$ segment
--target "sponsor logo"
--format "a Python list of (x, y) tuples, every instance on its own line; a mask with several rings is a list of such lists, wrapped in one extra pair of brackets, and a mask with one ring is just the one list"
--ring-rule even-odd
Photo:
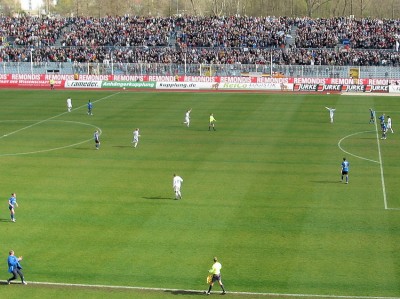
[(246, 83), (225, 83), (219, 88), (228, 89), (248, 89), (248, 84)]
[(211, 77), (197, 76), (184, 76), (184, 81), (187, 82), (215, 82), (215, 77)]
[(351, 84), (349, 85), (343, 85), (342, 87), (342, 91), (351, 92), (365, 92), (366, 86), (367, 85), (359, 85)]
[(200, 83), (196, 83), (180, 82), (157, 82), (156, 84), (156, 88), (159, 89), (199, 89), (199, 87)]
[(141, 82), (123, 81), (103, 81), (101, 87), (104, 88), (150, 88), (155, 88), (156, 86), (155, 82), (147, 82), (139, 81)]
[(66, 81), (65, 86), (67, 88), (101, 88), (101, 85), (102, 81)]
[(389, 86), (387, 85), (367, 85), (365, 91), (368, 92), (384, 93), (388, 93), (389, 91)]
[(389, 88), (390, 92), (392, 92), (399, 93), (400, 91), (400, 85), (391, 85)]
[(318, 89), (318, 84), (294, 84), (294, 91), (317, 91)]
[(342, 89), (342, 85), (340, 84), (319, 84), (318, 87), (318, 91), (322, 92), (323, 91), (336, 91), (340, 92)]
[(149, 81), (165, 81), (163, 82), (168, 81), (166, 82), (176, 81), (176, 80), (175, 76), (159, 76), (153, 75), (155, 76), (149, 76)]
[(325, 84), (325, 78), (294, 78), (294, 83), (299, 84)]
[(41, 75), (39, 74), (11, 74), (11, 79), (14, 80), (40, 80)]
[(251, 83), (251, 77), (220, 77), (220, 83)]

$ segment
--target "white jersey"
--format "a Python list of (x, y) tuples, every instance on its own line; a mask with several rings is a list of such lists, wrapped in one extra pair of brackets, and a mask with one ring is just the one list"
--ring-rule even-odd
[(389, 130), (392, 126), (392, 121), (390, 117), (387, 119), (387, 127)]
[(179, 189), (181, 186), (181, 182), (182, 184), (183, 180), (180, 176), (174, 176), (173, 181), (173, 188), (175, 189)]
[(135, 130), (133, 133), (133, 141), (136, 142), (138, 141), (140, 135), (139, 134), (139, 130)]
[(185, 115), (185, 119), (187, 122), (190, 118), (190, 112), (192, 111), (187, 111)]
[(336, 109), (332, 108), (324, 107), (329, 110), (330, 116), (331, 117), (335, 116), (334, 115), (334, 113)]
[(333, 123), (334, 119), (334, 114), (336, 109), (334, 108), (325, 107), (328, 111), (329, 109), (330, 119), (331, 123)]
[(71, 98), (68, 98), (67, 101), (67, 106), (68, 108), (72, 108), (72, 102)]

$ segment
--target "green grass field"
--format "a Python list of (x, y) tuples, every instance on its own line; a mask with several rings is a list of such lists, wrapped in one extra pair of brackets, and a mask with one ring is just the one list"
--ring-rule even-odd
[[(29, 286), (0, 284), (1, 297), (55, 298), (193, 298), (208, 288), (205, 281), (215, 255), (223, 265), (222, 274), (228, 298), (294, 297), (305, 298), (313, 296), (400, 297), (400, 192), (397, 187), (400, 170), (399, 139), (397, 131), (382, 141), (374, 124), (369, 124), (369, 106), (392, 117), (395, 131), (400, 117), (400, 102), (397, 97), (283, 94), (195, 93), (155, 93), (100, 91), (2, 91), (0, 117), (0, 152), (2, 209), (0, 217), (3, 262), (1, 280), (8, 279), (6, 260), (10, 248), (23, 257), (24, 272)], [(172, 179), (173, 172), (183, 177), (183, 200), (173, 200)], [(340, 166), (343, 156), (351, 162), (349, 185), (340, 182)], [(12, 191), (17, 193), (16, 223), (10, 222), (7, 201)], [(40, 284), (35, 282), (150, 288), (145, 290)], [(141, 137), (137, 149), (131, 146), (132, 130), (140, 127)], [(92, 136), (96, 128), (101, 129), (101, 150), (95, 150)], [(215, 132), (208, 132), (208, 115), (212, 112), (217, 120)], [(190, 129), (182, 124), (187, 108), (193, 108)], [(326, 106), (336, 108), (335, 123), (331, 124)], [(90, 98), (94, 104), (93, 117), (86, 114), (86, 104)], [(71, 113), (66, 112), (66, 99), (70, 95), (74, 107)], [(215, 284), (213, 291), (218, 295), (221, 289)]]

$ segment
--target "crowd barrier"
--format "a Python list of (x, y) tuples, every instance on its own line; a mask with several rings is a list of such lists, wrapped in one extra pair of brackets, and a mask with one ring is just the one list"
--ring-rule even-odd
[(162, 90), (220, 91), (251, 91), (300, 92), (340, 93), (347, 92), (372, 93), (400, 93), (400, 80), (390, 79), (352, 79), (330, 78), (306, 78), (285, 77), (281, 78), (253, 77), (249, 76), (245, 77), (233, 77), (217, 76), (213, 77), (191, 76), (153, 76), (149, 75), (139, 76), (109, 75), (78, 75), (38, 74), (0, 74), (0, 88), (50, 88), (50, 83), (57, 89), (116, 89), (131, 90), (135, 89)]

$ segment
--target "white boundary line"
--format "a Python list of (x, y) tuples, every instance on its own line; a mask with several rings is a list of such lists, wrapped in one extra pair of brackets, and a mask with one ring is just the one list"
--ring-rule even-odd
[[(71, 113), (67, 111), (48, 118), (34, 123), (30, 125), (11, 132), (5, 134), (0, 136), (0, 140), (4, 138), (35, 126), (49, 121), (54, 121), (54, 119), (66, 114)], [(31, 152), (27, 152), (8, 154), (0, 154), (0, 157), (5, 156), (14, 156), (21, 155), (34, 154), (51, 151), (62, 149), (82, 144), (92, 140), (92, 138), (87, 140), (73, 144), (65, 146), (50, 149), (42, 150)], [(102, 130), (97, 126), (85, 123), (80, 122), (68, 121), (60, 120), (60, 122), (69, 122), (74, 123), (81, 124), (94, 127), (99, 129), (100, 136), (102, 134)], [(115, 93), (94, 101), (91, 103), (95, 103), (114, 96), (119, 94), (120, 92)], [(5, 120), (3, 122), (26, 122), (29, 120)], [(87, 106), (87, 103), (76, 108), (72, 109), (72, 111), (80, 109)]]
[[(0, 139), (8, 136), (19, 132), (23, 130), (28, 129), (34, 126), (38, 125), (47, 121), (53, 120), (53, 119), (69, 113), (68, 111), (62, 113), (37, 122), (33, 124), (22, 128), (12, 132), (8, 133), (3, 136), (0, 136)], [(119, 94), (119, 92), (99, 99), (92, 102), (93, 103), (97, 102)], [(86, 106), (87, 105), (83, 105), (71, 110), (73, 111), (81, 108)]]
[(351, 137), (355, 135), (366, 133), (370, 133), (375, 131), (361, 131), (363, 132), (359, 132), (348, 135), (339, 140), (338, 145), (339, 148), (345, 153), (351, 156), (364, 160), (380, 164), (382, 162), (374, 160), (359, 156), (358, 156), (347, 151), (342, 148), (341, 143), (341, 142), (347, 138)]
[[(354, 133), (346, 136), (339, 140), (338, 145), (339, 149), (343, 151), (345, 153), (351, 156), (364, 160), (379, 164), (380, 168), (381, 180), (382, 191), (384, 204), (384, 209), (387, 210), (400, 210), (400, 208), (390, 208), (388, 207), (386, 190), (384, 177), (383, 162), (381, 152), (380, 141), (379, 136), (376, 119), (376, 115), (375, 117), (375, 130), (373, 131), (363, 131)], [(343, 149), (342, 145), (341, 147), (341, 142), (347, 138), (356, 135), (365, 133), (369, 133), (371, 132), (375, 132), (378, 150), (378, 161), (359, 156), (358, 156), (347, 151)]]
[[(28, 282), (28, 285), (32, 284), (35, 285), (44, 285), (66, 287), (81, 287), (88, 288), (111, 289), (141, 290), (148, 291), (177, 292), (188, 293), (195, 293), (202, 294), (206, 291), (196, 290), (186, 290), (178, 289), (158, 288), (142, 287), (130, 286), (121, 286), (86, 284), (60, 283), (46, 282)], [(246, 292), (234, 292), (227, 291), (227, 294), (244, 295), (274, 296), (275, 297), (302, 297), (325, 298), (330, 298), (337, 299), (341, 298), (346, 299), (400, 299), (400, 297), (369, 296), (357, 296), (335, 295), (329, 295), (307, 294), (297, 294), (275, 293), (268, 293)], [(215, 294), (219, 294), (220, 290), (212, 292)]]
[(382, 159), (380, 143), (377, 125), (376, 116), (375, 114), (375, 122), (374, 120), (375, 126), (376, 136), (378, 152), (379, 162), (381, 174), (381, 182), (383, 195), (384, 203), (385, 210), (389, 209), (388, 208), (386, 192), (384, 177), (383, 167), (383, 163)]
[[(64, 283), (42, 282), (34, 282), (30, 281), (29, 284), (40, 285), (46, 285), (66, 287), (77, 287), (94, 288), (139, 290), (171, 292), (203, 293), (206, 291), (194, 290), (171, 289), (161, 288), (140, 287), (130, 286), (119, 286), (103, 285), (81, 284)], [(325, 298), (361, 299), (400, 299), (400, 297), (365, 296), (328, 295), (308, 294), (296, 294), (274, 293), (241, 292), (226, 292), (230, 294), (243, 295), (257, 295), (264, 296), (287, 297), (302, 297)], [(343, 140), (347, 138), (355, 135), (374, 131), (367, 131), (351, 134), (344, 137), (338, 142), (338, 147), (344, 152), (352, 156), (372, 162), (380, 164), (381, 170), (382, 186), (384, 195), (385, 209), (387, 209), (386, 196), (384, 181), (381, 155), (379, 139), (376, 122), (375, 120), (375, 126), (378, 145), (379, 161), (369, 159), (352, 154), (344, 150), (340, 145)], [(46, 119), (1, 136), (0, 139), (48, 121), (52, 121), (53, 119), (68, 113), (69, 112), (65, 112)], [(84, 143), (89, 141), (90, 139), (75, 144), (57, 148), (33, 152), (12, 154), (5, 154), (0, 156), (4, 156), (28, 154), (37, 153), (65, 148)], [(101, 98), (93, 102), (94, 103), (113, 96), (119, 94), (119, 92), (114, 94)], [(74, 123), (97, 127), (90, 124), (72, 121), (65, 121), (61, 120), (61, 121)], [(87, 105), (83, 105), (72, 110), (76, 110), (86, 106)], [(8, 120), (11, 121), (19, 121), (17, 120)]]
[[(0, 157), (9, 156), (16, 156), (23, 155), (34, 154), (52, 151), (71, 147), (85, 143), (93, 139), (91, 138), (86, 140), (72, 144), (64, 146), (59, 147), (40, 150), (36, 151), (26, 152), (10, 153), (0, 154)], [(47, 121), (54, 122), (61, 122), (77, 124), (93, 127), (99, 130), (101, 136), (102, 131), (100, 130), (102, 129), (94, 125), (86, 123), (74, 121), (56, 120), (49, 120)], [(35, 122), (32, 120), (3, 120), (5, 121), (0, 121), (0, 123), (5, 122)], [(23, 128), (17, 131), (21, 131), (26, 128)], [(5, 136), (0, 137), (0, 139), (6, 136), (8, 135), (3, 135)], [(28, 127), (32, 127), (32, 124), (31, 126)]]

